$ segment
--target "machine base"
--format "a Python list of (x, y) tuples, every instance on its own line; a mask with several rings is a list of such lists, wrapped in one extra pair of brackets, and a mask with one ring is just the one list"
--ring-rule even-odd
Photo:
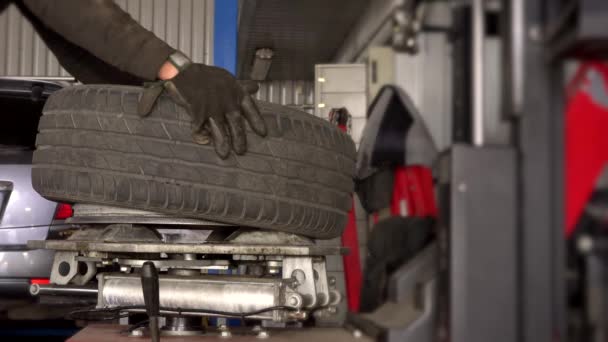
[[(342, 328), (309, 328), (287, 329), (266, 329), (264, 337), (260, 337), (260, 331), (250, 328), (231, 328), (230, 337), (222, 336), (220, 330), (210, 330), (203, 335), (197, 336), (163, 336), (162, 341), (208, 341), (256, 341), (263, 339), (267, 341), (302, 342), (321, 341), (344, 342), (348, 341), (367, 342), (373, 340), (357, 332), (353, 332)], [(93, 324), (84, 328), (78, 333), (68, 340), (68, 342), (104, 342), (106, 341), (123, 342), (150, 341), (149, 336), (144, 336), (138, 337), (128, 335), (126, 326), (107, 324)]]

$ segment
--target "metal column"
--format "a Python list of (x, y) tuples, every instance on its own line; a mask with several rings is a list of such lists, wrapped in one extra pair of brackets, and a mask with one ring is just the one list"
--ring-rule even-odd
[(521, 261), (520, 306), (519, 310), (521, 329), (520, 341), (529, 342), (563, 340), (567, 337), (565, 333), (565, 245), (563, 216), (564, 194), (563, 185), (564, 159), (563, 108), (564, 94), (561, 64), (547, 59), (549, 48), (542, 35), (550, 17), (555, 17), (551, 10), (558, 7), (558, 1), (550, 0), (526, 0), (525, 5), (525, 16), (524, 35), (526, 79), (523, 90), (524, 94), (522, 112), (519, 122), (519, 152), (520, 194), (520, 219)]
[[(440, 224), (441, 269), (439, 339), (443, 341), (460, 342), (518, 342), (518, 253), (517, 152), (513, 146), (486, 146), (484, 134), (484, 81), (485, 0), (471, 0), (469, 9), (465, 4), (454, 13), (460, 16), (460, 29), (470, 27), (470, 58), (468, 62), (472, 73), (468, 97), (470, 101), (471, 145), (456, 144), (441, 157), (439, 164)], [(463, 21), (470, 16), (470, 26)], [(460, 136), (461, 141), (468, 142), (465, 136)], [(460, 50), (458, 57), (467, 56)], [(460, 49), (468, 44), (460, 44)], [(466, 112), (460, 114), (466, 117)]]
[(238, 8), (238, 4), (237, 0), (223, 0), (215, 2), (214, 29), (214, 35), (213, 39), (214, 43), (213, 60), (215, 66), (223, 68), (234, 74), (236, 73), (237, 53)]

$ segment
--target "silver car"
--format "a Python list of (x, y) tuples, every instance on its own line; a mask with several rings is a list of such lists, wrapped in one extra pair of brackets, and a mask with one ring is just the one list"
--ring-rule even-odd
[(53, 253), (45, 250), (28, 250), (26, 244), (28, 240), (45, 239), (49, 234), (50, 228), (71, 214), (71, 207), (44, 199), (32, 188), (31, 175), (31, 164), (38, 123), (45, 100), (52, 92), (61, 88), (59, 84), (37, 81), (9, 79), (0, 79), (0, 107), (2, 122), (0, 137), (0, 297), (29, 296), (28, 287), (33, 282), (45, 283), (48, 279), (53, 259)]

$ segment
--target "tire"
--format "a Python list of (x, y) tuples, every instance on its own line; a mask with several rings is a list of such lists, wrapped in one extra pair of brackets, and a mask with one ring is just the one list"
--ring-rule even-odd
[(147, 210), (188, 217), (294, 233), (316, 238), (333, 238), (339, 236), (345, 226), (352, 201), (355, 148), (352, 139), (328, 122), (300, 111), (265, 102), (257, 102), (268, 126), (268, 138), (257, 137), (247, 126), (248, 152), (240, 157), (232, 153), (225, 161), (216, 156), (213, 145), (198, 145), (192, 141), (189, 115), (167, 97), (161, 97), (150, 115), (142, 120), (135, 111), (142, 88), (123, 86), (87, 85), (65, 88), (50, 96), (43, 110), (33, 161), (32, 180), (35, 190), (48, 199), (59, 201), (99, 204)]

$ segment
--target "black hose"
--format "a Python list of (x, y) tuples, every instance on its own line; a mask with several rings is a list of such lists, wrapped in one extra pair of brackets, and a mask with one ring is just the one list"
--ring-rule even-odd
[[(104, 308), (92, 308), (73, 311), (66, 316), (66, 319), (92, 321), (111, 320), (129, 316), (132, 313), (127, 313), (121, 314), (121, 311), (134, 310), (146, 310), (145, 306), (116, 306), (118, 307)], [(298, 309), (292, 307), (279, 305), (249, 312), (242, 312), (238, 313), (203, 309), (184, 309), (178, 308), (176, 309), (160, 307), (160, 312), (178, 315), (182, 315), (186, 312), (191, 313), (200, 313), (212, 316), (222, 316), (239, 318), (244, 319), (248, 317), (276, 310), (287, 310), (294, 311)], [(100, 318), (91, 318), (78, 315), (90, 315), (101, 314)], [(113, 315), (113, 316), (102, 317), (105, 313)]]

